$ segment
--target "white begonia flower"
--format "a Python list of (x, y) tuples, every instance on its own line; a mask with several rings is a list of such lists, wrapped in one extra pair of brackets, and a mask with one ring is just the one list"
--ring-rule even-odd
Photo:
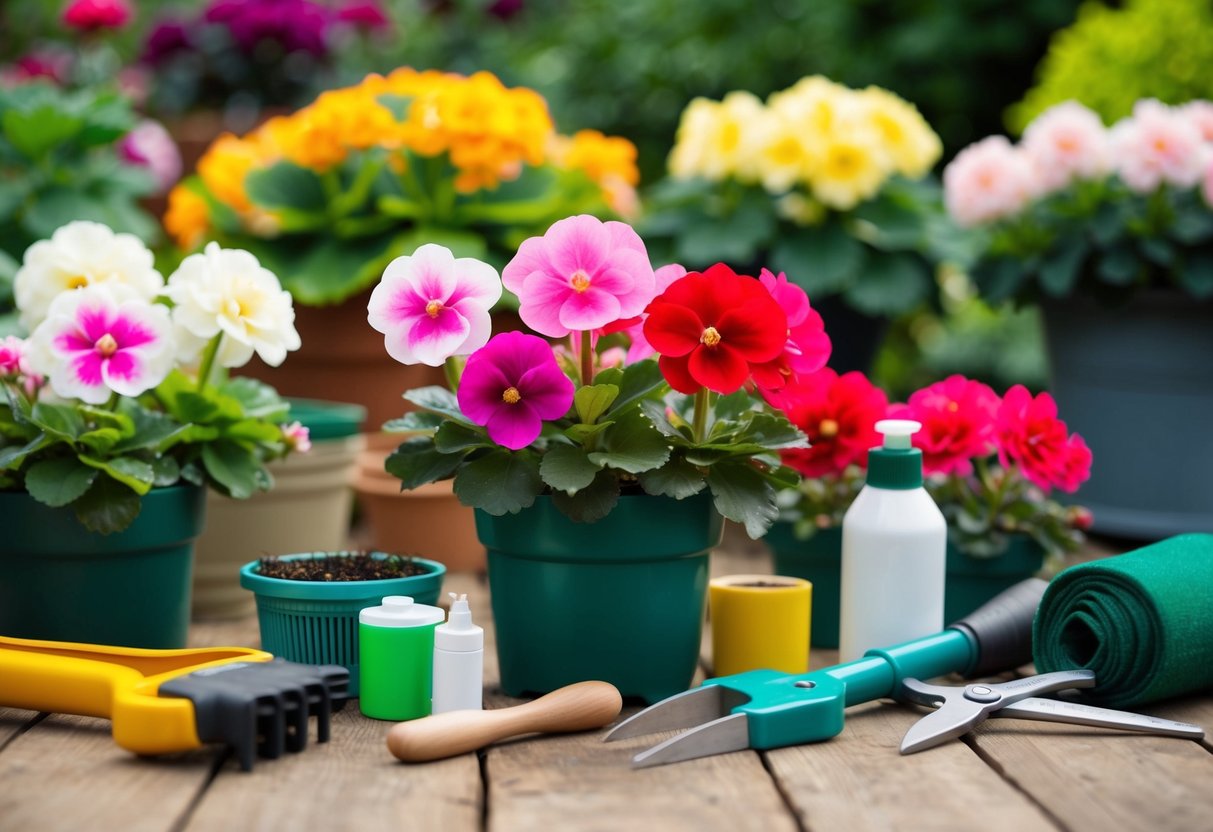
[(280, 366), (288, 352), (300, 348), (301, 340), (295, 328), (292, 298), (272, 272), (261, 266), (255, 256), (242, 249), (223, 249), (212, 241), (203, 252), (186, 257), (170, 277), (165, 292), (174, 304), (172, 316), (177, 326), (183, 361), (190, 362), (197, 358), (207, 343), (221, 332), (224, 336), (215, 359), (223, 367), (240, 367), (247, 363), (255, 352), (270, 366)]
[(44, 320), (53, 301), (64, 292), (98, 284), (119, 283), (130, 287), (139, 297), (151, 301), (163, 290), (164, 278), (155, 268), (153, 255), (144, 243), (132, 234), (115, 232), (103, 224), (86, 221), (74, 221), (57, 229), (49, 239), (34, 243), (25, 252), (22, 265), (15, 275), (14, 292), (22, 326), (31, 332)]

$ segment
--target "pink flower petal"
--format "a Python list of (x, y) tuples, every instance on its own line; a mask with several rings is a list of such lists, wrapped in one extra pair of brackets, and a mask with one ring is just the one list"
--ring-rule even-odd
[(518, 381), (516, 386), (521, 395), (521, 401), (532, 407), (540, 418), (547, 420), (561, 418), (567, 413), (573, 402), (575, 387), (572, 381), (553, 363), (537, 365), (526, 372)]
[(457, 392), (457, 400), (461, 412), (475, 424), (485, 425), (503, 402), (502, 394), (512, 383), (491, 360), (477, 361), (474, 354), (462, 374)]
[(489, 420), (486, 426), (488, 435), (494, 442), (511, 450), (518, 450), (527, 446), (537, 438), (542, 430), (542, 421), (532, 408), (521, 401), (515, 405), (503, 404)]
[(429, 366), (438, 367), (465, 342), (470, 331), (470, 325), (463, 315), (453, 309), (445, 308), (435, 318), (427, 314), (420, 317), (408, 333), (408, 345), (416, 360)]
[(614, 294), (594, 288), (581, 292), (573, 292), (566, 298), (559, 311), (560, 325), (568, 329), (580, 331), (596, 329), (614, 321), (621, 317), (620, 301)]

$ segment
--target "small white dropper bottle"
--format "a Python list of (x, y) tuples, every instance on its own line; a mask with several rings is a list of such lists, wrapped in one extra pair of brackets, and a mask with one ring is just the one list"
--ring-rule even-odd
[(840, 614), (840, 658), (844, 663), (859, 658), (869, 649), (887, 647), (942, 631), (943, 623), (947, 527), (944, 517), (923, 486), (921, 451), (911, 446), (911, 435), (921, 429), (921, 423), (905, 420), (881, 420), (874, 426), (884, 437), (883, 445), (870, 450), (866, 484), (846, 513), (843, 521)]
[(434, 635), (433, 691), (432, 710), (434, 714), (458, 710), (479, 710), (483, 708), (483, 629), (473, 623), (466, 594), (457, 596), (449, 592), (452, 602), (447, 622), (437, 626)]

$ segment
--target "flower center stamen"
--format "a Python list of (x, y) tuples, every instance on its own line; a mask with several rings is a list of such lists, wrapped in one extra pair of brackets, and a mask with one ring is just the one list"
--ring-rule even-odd
[(111, 334), (107, 333), (96, 341), (95, 348), (101, 356), (107, 358), (113, 355), (118, 349), (118, 344), (115, 338)]
[(839, 432), (839, 426), (838, 422), (832, 419), (823, 419), (819, 424), (818, 431), (821, 437), (826, 438), (834, 437)]
[(89, 282), (86, 276), (80, 275), (76, 275), (69, 278), (66, 282), (67, 289), (77, 289), (87, 286)]
[(583, 270), (579, 269), (575, 271), (570, 279), (570, 284), (575, 291), (579, 293), (583, 293), (589, 289), (591, 285), (591, 280), (588, 274)]
[(513, 405), (521, 401), (521, 395), (516, 387), (510, 386), (503, 391), (502, 395), (502, 399), (505, 403)]
[(426, 314), (433, 319), (436, 319), (444, 307), (443, 303), (439, 300), (434, 299), (428, 302), (425, 307)]
[(702, 344), (709, 347), (713, 347), (720, 343), (721, 339), (721, 335), (716, 328), (712, 326), (708, 326), (703, 332), (700, 339)]

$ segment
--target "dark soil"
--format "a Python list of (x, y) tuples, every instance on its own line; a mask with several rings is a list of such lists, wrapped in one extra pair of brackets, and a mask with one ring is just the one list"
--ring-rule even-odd
[(338, 582), (390, 579), (426, 574), (429, 570), (410, 557), (391, 555), (384, 557), (373, 557), (367, 552), (339, 552), (289, 560), (273, 557), (260, 558), (258, 573), (263, 576), (288, 580)]

